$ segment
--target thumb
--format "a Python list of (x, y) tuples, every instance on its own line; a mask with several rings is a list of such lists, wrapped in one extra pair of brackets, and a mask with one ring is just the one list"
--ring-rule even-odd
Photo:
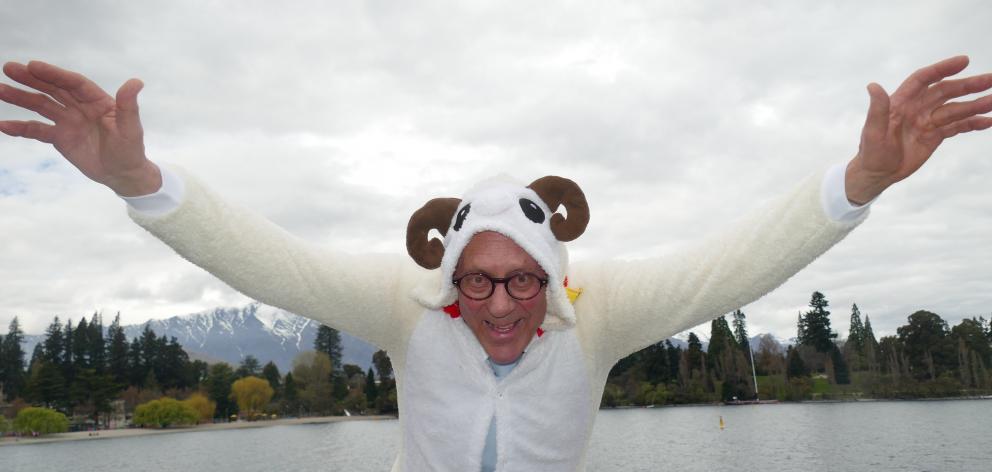
[(126, 138), (140, 138), (142, 131), (140, 120), (138, 103), (137, 99), (138, 93), (142, 90), (144, 85), (142, 81), (136, 78), (132, 78), (125, 82), (118, 90), (116, 96), (116, 122), (118, 131)]
[(884, 139), (888, 130), (889, 122), (889, 109), (890, 103), (888, 94), (885, 91), (879, 84), (873, 82), (866, 87), (870, 97), (870, 102), (865, 124), (863, 130), (862, 135), (863, 139), (872, 142), (880, 142)]

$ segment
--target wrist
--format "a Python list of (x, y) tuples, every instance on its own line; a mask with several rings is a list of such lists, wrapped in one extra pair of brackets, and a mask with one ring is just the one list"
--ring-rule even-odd
[(144, 165), (137, 169), (125, 173), (108, 180), (105, 184), (118, 195), (124, 197), (132, 197), (148, 195), (155, 193), (162, 187), (162, 177), (161, 170), (151, 160), (146, 160)]
[(891, 183), (885, 176), (864, 169), (860, 164), (860, 160), (856, 157), (848, 163), (845, 173), (845, 191), (848, 201), (852, 204), (858, 206), (864, 205), (879, 196)]

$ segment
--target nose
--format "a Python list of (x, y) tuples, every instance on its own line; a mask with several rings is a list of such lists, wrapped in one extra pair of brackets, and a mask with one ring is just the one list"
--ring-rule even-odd
[(488, 301), (488, 308), (491, 315), (495, 318), (499, 319), (508, 316), (515, 308), (516, 302), (503, 287), (496, 287), (496, 289), (490, 297)]

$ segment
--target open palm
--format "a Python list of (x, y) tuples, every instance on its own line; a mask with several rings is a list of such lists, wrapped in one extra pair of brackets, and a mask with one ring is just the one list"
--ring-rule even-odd
[(145, 157), (142, 130), (138, 111), (137, 96), (143, 85), (138, 79), (131, 79), (122, 85), (114, 98), (84, 76), (43, 62), (33, 61), (26, 65), (11, 62), (4, 65), (4, 73), (13, 80), (37, 91), (31, 92), (0, 84), (0, 100), (30, 110), (54, 122), (50, 124), (35, 121), (0, 121), (0, 131), (9, 135), (29, 138), (51, 144), (71, 163), (90, 179), (108, 186), (119, 194), (127, 196), (153, 193), (161, 183), (158, 169)]
[(992, 128), (992, 118), (980, 115), (992, 111), (992, 95), (965, 102), (949, 102), (953, 99), (992, 88), (992, 74), (979, 75), (957, 80), (943, 80), (962, 71), (969, 63), (967, 56), (956, 56), (923, 68), (910, 75), (890, 97), (878, 84), (872, 83), (867, 87), (871, 100), (858, 154), (849, 167), (848, 198), (861, 203), (871, 200), (889, 186), (904, 179), (915, 172), (929, 159), (944, 140), (960, 133)]

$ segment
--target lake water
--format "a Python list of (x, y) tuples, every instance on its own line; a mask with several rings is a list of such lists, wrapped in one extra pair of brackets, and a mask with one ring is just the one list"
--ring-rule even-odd
[[(935, 401), (931, 402), (879, 402), (816, 404), (787, 404), (725, 407), (714, 406), (599, 411), (588, 459), (589, 471), (846, 471), (992, 471), (992, 401)], [(351, 422), (173, 434), (116, 439), (0, 447), (0, 471), (48, 472), (74, 470), (127, 470), (237, 472), (285, 470), (389, 471), (400, 441), (397, 421)], [(719, 417), (724, 417), (725, 429), (719, 429)]]

